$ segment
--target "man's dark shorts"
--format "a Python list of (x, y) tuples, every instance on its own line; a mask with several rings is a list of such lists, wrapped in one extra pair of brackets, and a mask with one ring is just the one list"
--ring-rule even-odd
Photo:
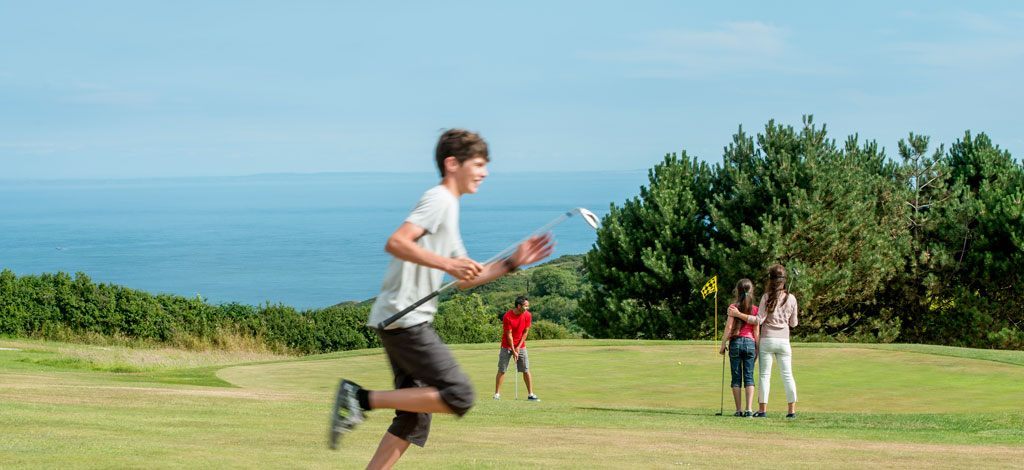
[[(378, 331), (384, 348), (393, 369), (395, 388), (434, 387), (438, 389), (442, 399), (455, 414), (461, 417), (473, 406), (475, 398), (473, 388), (466, 374), (462, 372), (448, 348), (442, 341), (429, 321), (409, 328)], [(431, 413), (415, 413), (396, 410), (396, 415), (388, 432), (415, 445), (424, 446), (430, 429)]]

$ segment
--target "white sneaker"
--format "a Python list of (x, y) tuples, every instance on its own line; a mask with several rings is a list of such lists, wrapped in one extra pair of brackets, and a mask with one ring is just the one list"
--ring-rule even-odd
[(493, 399), (496, 400), (500, 400), (501, 398), (500, 393), (496, 393), (493, 395)]
[(528, 401), (533, 401), (538, 402), (541, 400), (535, 394), (531, 394), (529, 395), (528, 396)]

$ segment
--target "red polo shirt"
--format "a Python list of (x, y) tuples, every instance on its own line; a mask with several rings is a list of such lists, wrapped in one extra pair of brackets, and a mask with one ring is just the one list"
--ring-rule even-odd
[[(514, 344), (519, 344), (522, 340), (524, 333), (531, 326), (532, 316), (529, 311), (525, 311), (521, 314), (516, 314), (515, 310), (509, 310), (503, 317), (503, 330), (501, 344), (501, 348), (511, 349), (513, 345), (509, 343), (507, 334), (511, 330)], [(525, 348), (525, 342), (522, 347)]]

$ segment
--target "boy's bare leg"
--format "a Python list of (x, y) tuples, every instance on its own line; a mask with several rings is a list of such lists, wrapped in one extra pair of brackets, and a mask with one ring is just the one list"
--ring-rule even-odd
[(391, 469), (408, 448), (410, 443), (386, 431), (374, 455), (368, 464), (366, 469)]
[(453, 412), (443, 400), (437, 388), (433, 387), (416, 387), (385, 391), (370, 391), (368, 398), (371, 409), (378, 409), (382, 408), (399, 410), (417, 413), (440, 413), (453, 414)]

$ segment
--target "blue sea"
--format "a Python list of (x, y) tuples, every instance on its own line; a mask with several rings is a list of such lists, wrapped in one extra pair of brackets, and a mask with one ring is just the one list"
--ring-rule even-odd
[[(21, 275), (60, 271), (85, 273), (96, 282), (114, 283), (151, 292), (203, 297), (211, 302), (282, 303), (299, 308), (324, 307), (348, 300), (364, 300), (377, 294), (389, 257), (382, 249), (387, 236), (400, 225), (421, 194), (439, 181), (435, 173), (335, 173), (266, 175), (235, 177), (38, 181), (0, 180), (0, 266)], [(583, 206), (604, 217), (612, 203), (619, 205), (638, 194), (640, 186), (647, 183), (646, 170), (614, 172), (491, 174), (477, 194), (462, 197), (461, 227), (465, 243), (473, 259), (485, 260), (567, 210)], [(595, 232), (575, 218), (556, 228), (556, 256), (588, 252), (596, 239)]]

